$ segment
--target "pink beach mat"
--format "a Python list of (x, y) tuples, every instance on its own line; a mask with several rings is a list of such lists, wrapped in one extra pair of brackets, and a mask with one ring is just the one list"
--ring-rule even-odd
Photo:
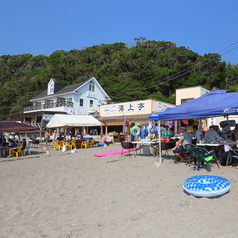
[(109, 155), (113, 155), (120, 154), (124, 153), (123, 154), (128, 152), (131, 151), (135, 151), (133, 150), (138, 149), (138, 145), (136, 148), (127, 149), (123, 149), (115, 151), (108, 152), (102, 153), (98, 153), (93, 156), (102, 157)]

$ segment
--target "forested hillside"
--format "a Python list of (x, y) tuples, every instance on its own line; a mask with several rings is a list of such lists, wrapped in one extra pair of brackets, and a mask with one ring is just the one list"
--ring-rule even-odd
[(58, 82), (69, 85), (84, 81), (93, 76), (96, 78), (111, 98), (113, 102), (119, 102), (131, 100), (139, 100), (151, 98), (166, 102), (175, 103), (175, 89), (178, 88), (195, 86), (199, 85), (211, 90), (214, 86), (221, 89), (228, 89), (232, 91), (237, 91), (238, 87), (238, 65), (227, 64), (221, 61), (219, 54), (211, 53), (202, 56), (185, 47), (176, 47), (176, 43), (163, 41), (147, 41), (143, 38), (139, 38), (134, 45), (129, 47), (124, 43), (103, 44), (85, 48), (81, 50), (76, 49), (69, 51), (58, 50), (54, 52), (49, 56), (39, 55), (34, 57), (30, 54), (14, 55), (6, 55), (0, 56), (0, 119), (3, 119), (6, 114), (16, 114), (22, 111), (23, 107), (31, 104), (28, 100), (46, 89), (49, 78), (55, 78)]

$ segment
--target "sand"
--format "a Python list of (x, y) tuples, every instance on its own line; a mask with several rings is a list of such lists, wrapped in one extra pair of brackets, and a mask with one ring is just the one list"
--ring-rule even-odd
[[(68, 152), (55, 151), (51, 147), (49, 156), (40, 149), (32, 148), (33, 154), (17, 158), (0, 158), (0, 238), (21, 237), (57, 237), (61, 238), (82, 237), (193, 237), (237, 237), (238, 208), (237, 203), (238, 195), (237, 170), (231, 166), (218, 169), (216, 165), (212, 164), (212, 172), (208, 173), (205, 169), (195, 171), (185, 164), (174, 164), (173, 159), (165, 158), (162, 165), (157, 168), (154, 163), (156, 159), (152, 156), (114, 155), (99, 158), (94, 156), (95, 153), (117, 150), (121, 147), (118, 143), (106, 147), (83, 149), (78, 149), (75, 154)], [(231, 188), (230, 192), (220, 197), (211, 199), (205, 198), (199, 198), (186, 194), (183, 190), (183, 183), (187, 178), (199, 174), (207, 174), (223, 176), (231, 182)]]

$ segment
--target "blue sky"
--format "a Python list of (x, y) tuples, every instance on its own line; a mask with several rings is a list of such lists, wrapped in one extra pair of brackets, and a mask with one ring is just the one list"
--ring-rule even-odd
[[(93, 0), (42, 0), (38, 1), (28, 0), (0, 0), (0, 55), (8, 54), (13, 55), (27, 53), (34, 55), (43, 54), (47, 56), (57, 50), (63, 50), (68, 51), (72, 49), (77, 49), (81, 50), (84, 47), (109, 43), (122, 42), (132, 45), (135, 38), (142, 36), (149, 40), (162, 40), (175, 42), (179, 46), (185, 46), (201, 55), (211, 52), (223, 54), (231, 50), (232, 51), (222, 56), (222, 59), (233, 64), (238, 64), (238, 48), (232, 49), (238, 46), (238, 33), (237, 29), (238, 17), (238, 1), (232, 0), (184, 0), (180, 1), (176, 0), (149, 0), (145, 1), (139, 0)], [(219, 52), (229, 46), (231, 46), (222, 52)]]

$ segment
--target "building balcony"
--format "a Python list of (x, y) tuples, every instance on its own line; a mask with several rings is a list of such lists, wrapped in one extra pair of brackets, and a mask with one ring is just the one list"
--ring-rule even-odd
[(53, 109), (53, 110), (60, 111), (65, 111), (65, 107), (68, 108), (72, 108), (73, 106), (73, 102), (55, 102), (53, 103), (45, 104), (34, 106), (25, 107), (24, 109), (24, 113), (28, 112), (37, 111), (49, 111)]

